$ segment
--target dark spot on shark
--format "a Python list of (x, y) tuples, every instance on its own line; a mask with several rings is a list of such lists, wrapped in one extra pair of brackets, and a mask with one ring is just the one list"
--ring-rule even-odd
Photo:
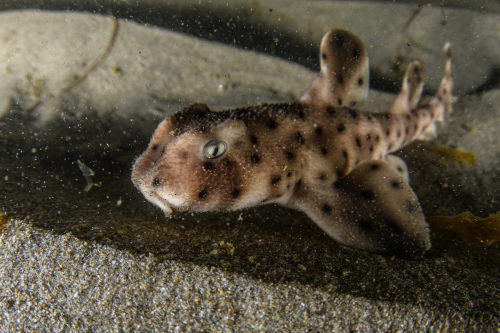
[(152, 182), (152, 186), (155, 187), (157, 187), (161, 184), (162, 180), (161, 178), (154, 178)]
[(292, 152), (288, 151), (285, 152), (285, 157), (290, 160), (294, 158), (294, 156)]
[(250, 159), (252, 163), (257, 164), (260, 162), (260, 159), (258, 155), (255, 154), (251, 156)]
[(207, 195), (207, 194), (206, 190), (200, 190), (198, 193), (198, 197), (201, 199), (205, 198)]
[(355, 141), (357, 147), (360, 148), (361, 148), (361, 142), (359, 138), (356, 138)]
[(324, 181), (326, 178), (327, 177), (323, 174), (320, 174), (319, 177), (320, 180)]
[(337, 127), (337, 131), (340, 133), (344, 131), (345, 131), (346, 128), (344, 124), (341, 124)]
[(156, 144), (152, 146), (152, 150), (155, 151), (157, 150), (159, 146)]
[[(352, 55), (354, 60), (357, 60), (359, 57), (361, 53), (360, 49), (356, 47), (353, 50), (353, 51)], [(361, 83), (361, 84), (358, 85), (362, 85), (362, 81)], [(361, 79), (359, 80), (363, 81)]]
[(345, 41), (345, 36), (343, 32), (339, 31), (337, 31), (334, 35), (335, 43), (338, 48), (342, 47)]
[(281, 178), (280, 176), (276, 176), (271, 179), (271, 183), (273, 186), (276, 185), (281, 182)]
[(371, 231), (373, 228), (373, 226), (371, 222), (367, 220), (359, 220), (358, 223), (360, 227), (361, 228), (366, 231)]
[(270, 129), (276, 129), (278, 127), (278, 123), (272, 119), (270, 119), (267, 123), (267, 127)]
[(332, 116), (335, 114), (335, 109), (329, 106), (325, 108), (327, 109), (326, 110), (329, 115)]
[(358, 85), (361, 86), (363, 85), (363, 80), (364, 79), (360, 78), (358, 80)]
[(240, 195), (241, 191), (239, 188), (236, 188), (232, 190), (230, 194), (232, 198), (236, 198)]
[(338, 101), (338, 105), (341, 106), (342, 106), (342, 102), (343, 102), (341, 98), (339, 98)]
[(403, 234), (403, 232), (396, 222), (390, 221), (390, 220), (386, 222), (388, 228), (395, 233), (399, 235)]
[(208, 171), (212, 170), (213, 166), (213, 163), (209, 162), (205, 162), (203, 165), (203, 169), (206, 171)]
[(301, 134), (299, 133), (296, 134), (296, 138), (298, 142), (298, 143), (302, 144), (306, 143), (305, 142)]
[(322, 147), (321, 150), (321, 154), (325, 156), (326, 155), (328, 154), (328, 151), (326, 147)]
[(400, 182), (396, 180), (392, 180), (394, 181), (391, 181), (391, 186), (394, 188), (399, 188), (400, 186)]
[(322, 207), (322, 211), (326, 214), (330, 214), (332, 212), (332, 208), (331, 206), (327, 204), (323, 204)]
[(322, 128), (320, 127), (316, 127), (315, 132), (316, 135), (321, 135), (322, 133)]
[(251, 135), (250, 138), (251, 143), (254, 145), (256, 145), (258, 143), (258, 139), (255, 135)]
[(357, 112), (354, 110), (349, 109), (348, 111), (350, 115), (353, 119), (356, 119), (358, 116)]
[(361, 191), (361, 195), (362, 195), (364, 199), (369, 200), (373, 200), (374, 196), (373, 192), (369, 190), (366, 189)]

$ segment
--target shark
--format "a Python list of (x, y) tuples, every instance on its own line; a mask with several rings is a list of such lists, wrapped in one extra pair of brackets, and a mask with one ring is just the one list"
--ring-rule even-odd
[(145, 198), (169, 215), (174, 211), (204, 212), (215, 211), (233, 211), (266, 204), (277, 204), (303, 212), (328, 235), (342, 245), (371, 252), (391, 254), (422, 254), (431, 247), (429, 227), (417, 197), (409, 185), (409, 174), (405, 162), (393, 153), (415, 140), (430, 140), (436, 136), (436, 122), (442, 122), (450, 112), (453, 82), (451, 64), (451, 47), (449, 43), (444, 46), (445, 62), (444, 74), (436, 94), (424, 105), (419, 104), (424, 82), (424, 67), (416, 60), (408, 65), (400, 92), (387, 113), (370, 113), (353, 108), (366, 99), (369, 87), (369, 62), (365, 47), (357, 36), (345, 30), (333, 29), (326, 34), (320, 44), (320, 73), (298, 101), (292, 103), (266, 104), (215, 112), (203, 103), (190, 104), (161, 122), (153, 134), (147, 149), (136, 159), (132, 169), (132, 182)]

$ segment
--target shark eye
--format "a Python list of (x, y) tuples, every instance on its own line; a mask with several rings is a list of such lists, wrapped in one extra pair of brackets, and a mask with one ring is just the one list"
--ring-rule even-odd
[(224, 141), (216, 139), (209, 142), (204, 146), (204, 154), (206, 158), (211, 159), (219, 158), (221, 156), (226, 152), (226, 144)]

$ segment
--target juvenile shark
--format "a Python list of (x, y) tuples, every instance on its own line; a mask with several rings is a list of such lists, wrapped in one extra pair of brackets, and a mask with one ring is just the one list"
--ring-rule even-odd
[(430, 232), (417, 198), (408, 184), (408, 173), (404, 160), (390, 154), (417, 139), (428, 139), (435, 136), (435, 121), (442, 121), (451, 108), (452, 77), (450, 43), (444, 46), (446, 61), (444, 75), (436, 94), (426, 105), (418, 106), (423, 86), (423, 67), (416, 61), (412, 62), (406, 71), (401, 91), (388, 113), (376, 114), (358, 111), (351, 108), (367, 97), (369, 82), (367, 53), (362, 43), (355, 35), (343, 30), (332, 30), (323, 37), (320, 48), (320, 73), (298, 102), (248, 107), (214, 113), (203, 103), (194, 103), (162, 121), (154, 133), (147, 149), (135, 162), (132, 173), (132, 181), (148, 200), (159, 207), (168, 215), (174, 210), (198, 212), (215, 211), (231, 211), (264, 204), (275, 203), (304, 212), (329, 235), (338, 242), (348, 246), (375, 252), (405, 254), (422, 252), (430, 248)]

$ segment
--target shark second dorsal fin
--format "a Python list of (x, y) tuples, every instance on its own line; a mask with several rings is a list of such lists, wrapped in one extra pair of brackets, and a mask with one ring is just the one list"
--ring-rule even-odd
[(304, 212), (329, 235), (340, 243), (353, 247), (375, 252), (398, 254), (420, 253), (430, 248), (430, 233), (421, 208), (415, 195), (403, 176), (386, 162), (374, 160), (369, 160), (359, 164), (346, 176), (340, 179), (332, 185), (323, 185), (318, 184), (300, 187), (290, 200), (287, 206)]
[(401, 92), (398, 95), (391, 109), (390, 114), (404, 114), (408, 113), (413, 109), (417, 107), (422, 93), (424, 82), (423, 77), (424, 71), (422, 66), (418, 61), (414, 61), (408, 65), (403, 81)]
[(319, 74), (308, 89), (303, 94), (299, 102), (306, 104), (320, 106), (354, 106), (364, 101), (367, 97), (369, 86), (369, 67), (367, 54), (363, 43), (353, 34), (347, 31), (338, 29), (330, 30), (323, 38), (320, 47), (320, 63), (321, 69)]

